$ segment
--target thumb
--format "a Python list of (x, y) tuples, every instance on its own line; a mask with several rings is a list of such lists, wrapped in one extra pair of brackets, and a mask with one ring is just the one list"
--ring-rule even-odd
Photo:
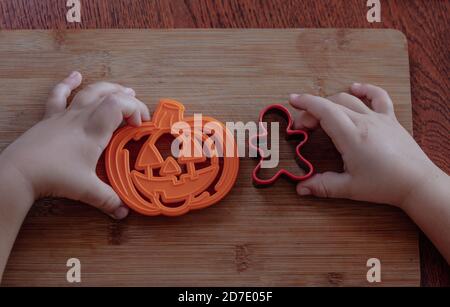
[(88, 184), (89, 187), (88, 190), (80, 200), (81, 201), (93, 206), (102, 211), (113, 218), (119, 220), (124, 218), (129, 214), (129, 210), (124, 204), (119, 197), (112, 188), (112, 187), (100, 180), (95, 174)]
[(324, 172), (326, 173), (316, 174), (311, 178), (305, 181), (298, 184), (297, 189), (297, 193), (302, 196), (311, 195), (327, 198), (349, 198), (350, 194), (351, 178), (350, 174), (346, 173)]
[(74, 71), (67, 77), (62, 81), (55, 86), (51, 92), (47, 102), (45, 118), (47, 118), (62, 112), (66, 109), (67, 105), (67, 100), (74, 89), (80, 86), (82, 80), (82, 76), (78, 71)]

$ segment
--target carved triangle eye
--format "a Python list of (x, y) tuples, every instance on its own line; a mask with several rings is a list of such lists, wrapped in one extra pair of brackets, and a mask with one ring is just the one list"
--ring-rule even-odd
[(150, 143), (146, 143), (142, 149), (138, 157), (136, 165), (142, 168), (146, 167), (157, 168), (161, 166), (164, 162), (164, 160), (160, 153), (158, 149), (155, 145)]

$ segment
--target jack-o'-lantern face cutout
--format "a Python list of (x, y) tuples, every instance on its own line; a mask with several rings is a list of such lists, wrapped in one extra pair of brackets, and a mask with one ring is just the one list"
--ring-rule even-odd
[[(233, 137), (223, 124), (212, 118), (203, 116), (200, 124), (203, 128), (207, 126), (218, 127), (221, 133), (213, 132), (214, 138), (209, 134), (204, 133), (209, 129), (195, 129), (194, 125), (195, 117), (183, 118), (184, 106), (180, 103), (173, 100), (163, 99), (159, 104), (150, 122), (143, 123), (141, 127), (132, 127), (128, 126), (120, 129), (115, 133), (106, 151), (106, 169), (109, 180), (114, 189), (129, 207), (142, 214), (152, 216), (160, 215), (177, 216), (184, 214), (191, 210), (205, 208), (221, 200), (232, 188), (236, 180), (239, 167), (236, 145)], [(166, 135), (172, 135), (177, 142), (170, 146), (180, 146), (179, 154), (175, 157), (171, 155), (164, 157), (158, 146), (158, 141)], [(145, 140), (134, 162), (130, 163), (130, 152), (126, 147), (129, 142)], [(178, 123), (181, 123), (189, 129), (174, 129)], [(224, 155), (228, 151), (226, 146), (232, 146), (232, 155)]]

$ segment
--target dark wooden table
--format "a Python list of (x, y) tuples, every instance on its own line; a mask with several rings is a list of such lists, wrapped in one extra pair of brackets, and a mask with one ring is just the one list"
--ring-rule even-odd
[[(382, 23), (369, 23), (366, 18), (367, 9), (365, 0), (240, 0), (171, 0), (156, 1), (150, 0), (82, 0), (81, 23), (67, 23), (66, 18), (66, 0), (1, 0), (0, 5), (0, 29), (128, 28), (309, 28), (313, 27), (352, 28), (394, 28), (402, 31), (408, 37), (410, 62), (413, 111), (414, 137), (434, 162), (448, 173), (450, 172), (450, 105), (449, 98), (450, 51), (448, 45), (450, 38), (450, 0), (381, 0), (382, 12)], [(450, 286), (450, 268), (429, 240), (422, 233), (420, 240), (422, 286)]]

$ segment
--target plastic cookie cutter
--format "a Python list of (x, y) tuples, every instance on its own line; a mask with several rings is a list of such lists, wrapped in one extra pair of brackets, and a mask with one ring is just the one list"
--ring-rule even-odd
[[(308, 135), (306, 131), (298, 129), (294, 129), (294, 122), (291, 114), (287, 108), (280, 104), (274, 104), (268, 106), (260, 112), (259, 120), (260, 133), (250, 139), (250, 146), (251, 146), (258, 151), (259, 162), (252, 172), (252, 178), (253, 182), (256, 187), (265, 187), (274, 184), (280, 177), (284, 176), (293, 182), (297, 182), (305, 180), (311, 177), (314, 171), (313, 165), (301, 155), (301, 149), (308, 140)], [(280, 169), (271, 177), (267, 179), (262, 178), (258, 175), (261, 169), (263, 161), (268, 158), (264, 153), (264, 150), (259, 145), (260, 142), (268, 137), (268, 132), (263, 122), (264, 118), (270, 113), (277, 113), (283, 116), (287, 120), (286, 137), (289, 138), (301, 136), (301, 140), (296, 147), (295, 151), (297, 163), (303, 166), (302, 168), (306, 169), (305, 174), (300, 176), (292, 174), (291, 172), (285, 169)]]
[[(222, 123), (210, 117), (201, 116), (200, 127), (196, 127), (197, 117), (184, 118), (184, 106), (176, 101), (162, 98), (150, 122), (145, 122), (139, 127), (126, 126), (116, 132), (106, 150), (106, 170), (111, 185), (125, 203), (132, 209), (142, 214), (150, 216), (164, 215), (169, 216), (180, 216), (192, 210), (201, 209), (215, 204), (227, 195), (232, 188), (236, 180), (239, 168), (239, 161), (236, 144), (233, 136)], [(162, 137), (167, 134), (178, 140), (177, 146), (181, 149), (177, 158), (170, 154), (166, 159), (162, 157), (157, 141)], [(140, 149), (134, 164), (130, 160), (130, 151), (125, 147), (130, 142), (142, 141), (144, 137), (145, 142)], [(220, 155), (220, 151), (224, 154), (229, 146), (234, 146), (227, 151), (232, 155)], [(184, 128), (178, 130), (177, 125)]]

